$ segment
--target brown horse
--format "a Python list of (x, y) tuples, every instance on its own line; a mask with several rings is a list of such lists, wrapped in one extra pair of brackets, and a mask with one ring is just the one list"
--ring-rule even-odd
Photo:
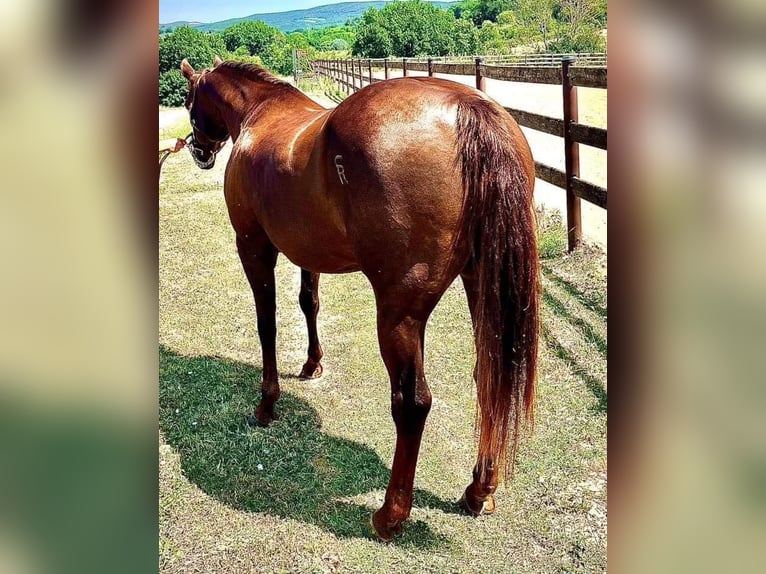
[(275, 265), (279, 251), (304, 270), (300, 300), (310, 329), (309, 358), (301, 374), (311, 377), (320, 374), (322, 353), (316, 334), (319, 273), (364, 272), (375, 293), (380, 351), (390, 377), (392, 414), (397, 433), (395, 456), (383, 506), (371, 518), (378, 537), (391, 541), (410, 514), (415, 471), (422, 433), (432, 400), (423, 369), (424, 336), (428, 317), (450, 284), (461, 275), (473, 321), (477, 358), (474, 373), (477, 385), (479, 442), (477, 463), (462, 503), (474, 515), (493, 512), (500, 471), (511, 472), (521, 425), (531, 420), (538, 341), (538, 269), (535, 218), (532, 200), (534, 165), (528, 145), (516, 122), (504, 109), (477, 90), (442, 79), (413, 77), (375, 83), (352, 95), (333, 110), (325, 110), (295, 88), (254, 65), (216, 60), (213, 68), (196, 72), (185, 59), (180, 68), (189, 82), (188, 108), (193, 129), (190, 151), (199, 168), (212, 168), (218, 151), (230, 136), (234, 145), (226, 169), (224, 191), (241, 261), (254, 294), (263, 359), (262, 398), (253, 415), (264, 427), (274, 419), (279, 390), (275, 350)]

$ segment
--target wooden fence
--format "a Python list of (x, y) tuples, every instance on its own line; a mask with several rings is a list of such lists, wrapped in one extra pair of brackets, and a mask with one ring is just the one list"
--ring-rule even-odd
[[(607, 130), (578, 123), (577, 86), (607, 89), (607, 70), (604, 54), (596, 54), (586, 58), (582, 55), (545, 55), (548, 59), (507, 64), (503, 62), (489, 63), (483, 57), (476, 57), (471, 61), (464, 58), (427, 58), (314, 60), (311, 65), (314, 72), (338, 83), (349, 94), (357, 91), (367, 85), (389, 79), (391, 70), (402, 70), (402, 75), (407, 76), (410, 71), (427, 72), (430, 77), (436, 74), (475, 76), (476, 89), (486, 91), (486, 78), (505, 81), (562, 85), (563, 120), (513, 108), (505, 108), (521, 126), (563, 138), (564, 144), (565, 171), (535, 161), (536, 177), (566, 191), (568, 247), (572, 251), (581, 243), (582, 233), (580, 200), (584, 199), (602, 208), (607, 209), (607, 189), (593, 183), (580, 179), (579, 144), (607, 150)], [(375, 77), (372, 70), (383, 71), (383, 78)]]
[[(529, 54), (509, 54), (481, 56), (483, 63), (493, 65), (530, 65), (549, 66), (554, 65), (559, 66), (564, 59), (575, 59), (578, 66), (588, 66), (607, 67), (607, 53), (531, 53)], [(477, 56), (449, 56), (437, 57), (416, 57), (408, 58), (408, 62), (426, 62), (430, 59), (437, 63), (464, 63), (473, 64)], [(383, 60), (377, 59), (372, 62), (380, 62)]]

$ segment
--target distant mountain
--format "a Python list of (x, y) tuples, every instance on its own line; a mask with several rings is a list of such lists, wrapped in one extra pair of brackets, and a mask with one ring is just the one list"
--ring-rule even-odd
[(196, 27), (204, 25), (206, 23), (194, 21), (175, 21), (165, 24), (160, 24), (160, 27), (175, 28), (183, 26)]
[[(372, 7), (379, 9), (391, 2), (385, 1), (375, 1), (371, 2), (349, 2), (319, 6), (307, 9), (263, 14), (253, 14), (248, 16), (209, 23), (178, 21), (159, 25), (160, 31), (165, 32), (184, 25), (193, 27), (202, 31), (219, 31), (240, 22), (255, 20), (260, 20), (285, 32), (289, 32), (300, 29), (319, 28), (334, 25), (344, 25), (348, 20), (360, 17), (366, 10)], [(432, 1), (431, 3), (441, 8), (447, 8), (456, 2)]]

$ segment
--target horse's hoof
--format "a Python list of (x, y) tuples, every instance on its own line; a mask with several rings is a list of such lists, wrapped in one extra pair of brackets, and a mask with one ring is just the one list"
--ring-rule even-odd
[(318, 379), (322, 377), (323, 372), (323, 368), (321, 363), (315, 363), (309, 359), (303, 367), (299, 375), (299, 379), (306, 380)]
[(485, 515), (489, 515), (494, 514), (497, 508), (496, 503), (493, 495), (491, 493), (483, 503), (482, 507), (481, 514)]
[(272, 422), (278, 418), (274, 411), (263, 411), (259, 406), (253, 415), (246, 415), (246, 421), (249, 427), (255, 426), (264, 427), (268, 427)]
[(461, 506), (473, 517), (477, 517), (483, 515), (492, 515), (496, 510), (496, 503), (493, 495), (489, 494), (486, 500), (482, 502), (480, 507), (474, 504), (469, 503), (468, 499), (464, 493), (460, 501)]
[(380, 514), (380, 510), (371, 515), (370, 523), (373, 533), (378, 540), (384, 542), (389, 543), (402, 534), (403, 528), (403, 521), (397, 521), (393, 523), (387, 523)]

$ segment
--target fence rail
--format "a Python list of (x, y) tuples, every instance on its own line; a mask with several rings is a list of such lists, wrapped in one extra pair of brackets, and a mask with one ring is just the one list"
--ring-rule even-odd
[[(488, 55), (480, 56), (485, 64), (524, 65), (544, 65), (560, 67), (561, 63), (564, 59), (573, 58), (577, 61), (577, 66), (586, 66), (607, 67), (607, 53), (546, 53), (536, 54), (500, 55)], [(477, 56), (456, 56), (428, 57), (406, 57), (407, 62), (418, 63), (425, 63), (430, 59), (435, 63), (458, 64), (467, 64), (473, 66)], [(390, 63), (392, 68), (401, 69), (401, 59), (393, 58), (372, 58), (371, 61), (376, 65), (380, 65), (386, 60)]]
[[(313, 71), (336, 82), (350, 94), (368, 85), (389, 79), (391, 70), (401, 70), (401, 76), (407, 76), (411, 72), (424, 72), (431, 76), (435, 74), (475, 76), (477, 90), (486, 91), (486, 79), (537, 84), (562, 85), (563, 119), (512, 108), (505, 108), (521, 126), (563, 138), (564, 144), (565, 171), (535, 161), (536, 177), (566, 191), (567, 203), (568, 249), (573, 250), (581, 243), (582, 233), (580, 200), (583, 199), (600, 207), (607, 209), (607, 189), (579, 178), (579, 144), (607, 150), (607, 130), (578, 123), (577, 87), (607, 89), (606, 54), (532, 54), (523, 56), (515, 55), (472, 57), (427, 58), (316, 60), (311, 63)], [(383, 78), (375, 77), (382, 72)]]

